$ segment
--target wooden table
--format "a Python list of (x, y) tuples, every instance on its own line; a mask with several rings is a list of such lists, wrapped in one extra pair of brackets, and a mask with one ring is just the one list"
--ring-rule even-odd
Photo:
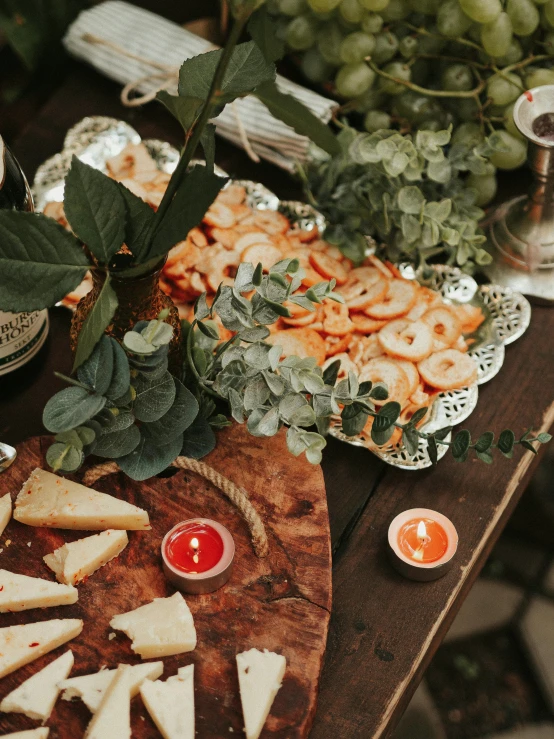
[[(491, 467), (474, 460), (461, 465), (446, 457), (435, 469), (408, 473), (388, 467), (367, 451), (330, 439), (322, 461), (328, 495), (334, 555), (334, 602), (325, 668), (321, 680), (319, 708), (311, 737), (315, 739), (368, 739), (388, 736), (404, 710), (425, 669), (475, 579), (538, 463), (530, 452), (517, 451), (512, 461), (499, 458)], [(545, 432), (554, 421), (554, 359), (551, 338), (554, 334), (554, 309), (534, 307), (530, 329), (516, 344), (507, 348), (505, 364), (497, 378), (480, 389), (479, 404), (466, 425), (474, 435), (486, 429), (512, 428), (517, 432), (533, 425)], [(145, 137), (158, 137), (179, 144), (179, 130), (167, 113), (154, 103), (142, 110), (122, 108), (118, 100), (119, 87), (76, 63), (66, 79), (14, 142), (14, 151), (31, 181), (38, 163), (60, 150), (66, 130), (86, 115), (110, 115), (127, 120)], [(416, 506), (435, 508), (452, 519), (461, 537), (456, 565), (445, 578), (428, 585), (405, 581), (390, 568), (384, 552), (388, 524), (398, 512)], [(0, 380), (0, 440), (12, 443), (43, 432), (41, 414), (45, 401), (62, 386), (53, 376), (54, 369), (69, 373), (68, 331), (69, 315), (64, 309), (51, 310), (51, 331), (47, 346), (23, 369)], [(245, 154), (218, 139), (218, 163), (231, 174), (259, 180), (287, 199), (300, 195), (296, 181), (268, 164), (254, 165)]]

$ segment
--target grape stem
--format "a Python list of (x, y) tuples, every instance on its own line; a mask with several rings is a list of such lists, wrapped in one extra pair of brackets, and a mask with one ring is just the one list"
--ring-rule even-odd
[(430, 97), (449, 98), (477, 98), (484, 91), (486, 84), (484, 80), (480, 80), (477, 86), (471, 90), (467, 91), (452, 91), (434, 90), (422, 87), (409, 81), (398, 78), (378, 68), (373, 61), (368, 61), (368, 64), (375, 73), (384, 78), (406, 87), (411, 90)]
[[(423, 27), (419, 27), (403, 21), (404, 26), (418, 34), (440, 39), (461, 44), (477, 50), (486, 53), (485, 49), (478, 44), (466, 39), (458, 37), (454, 39), (441, 34), (433, 33)], [(466, 60), (463, 61), (467, 63)]]

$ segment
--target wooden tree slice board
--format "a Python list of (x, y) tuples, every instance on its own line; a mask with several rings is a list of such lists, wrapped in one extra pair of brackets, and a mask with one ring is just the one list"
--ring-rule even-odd
[[(246, 490), (265, 521), (270, 543), (270, 556), (260, 561), (253, 551), (247, 526), (235, 508), (211, 483), (193, 473), (179, 471), (172, 477), (135, 483), (120, 473), (101, 479), (94, 488), (127, 500), (149, 511), (152, 531), (129, 533), (130, 543), (120, 556), (79, 585), (79, 601), (73, 605), (0, 615), (0, 627), (55, 618), (83, 618), (85, 627), (78, 638), (0, 680), (0, 698), (70, 647), (76, 659), (71, 676), (82, 675), (121, 663), (138, 664), (141, 659), (130, 650), (130, 640), (121, 631), (109, 641), (111, 616), (175, 592), (162, 575), (160, 545), (164, 534), (177, 522), (199, 516), (220, 520), (232, 533), (236, 546), (235, 566), (230, 582), (216, 593), (199, 596), (185, 596), (195, 620), (199, 645), (193, 652), (165, 658), (163, 679), (175, 674), (179, 666), (195, 663), (196, 737), (210, 739), (244, 735), (236, 669), (235, 654), (253, 647), (285, 654), (288, 669), (261, 737), (288, 739), (307, 737), (314, 717), (320, 672), (324, 655), (331, 605), (331, 553), (325, 488), (321, 469), (289, 454), (283, 433), (271, 439), (256, 439), (236, 425), (218, 434), (218, 447), (205, 461)], [(12, 520), (0, 540), (0, 567), (22, 574), (55, 579), (41, 558), (64, 543), (86, 536), (87, 532), (29, 527)], [(20, 445), (16, 462), (0, 478), (0, 495), (10, 492), (13, 500), (34, 467), (45, 467), (44, 454), (51, 442), (51, 437), (35, 437)], [(51, 727), (50, 739), (77, 739), (82, 736), (91, 716), (82, 702), (59, 700), (47, 725)], [(159, 734), (138, 696), (132, 703), (132, 736), (138, 739), (155, 739)], [(34, 727), (38, 723), (18, 714), (0, 714), (0, 734)], [(82, 480), (82, 471), (73, 479)]]

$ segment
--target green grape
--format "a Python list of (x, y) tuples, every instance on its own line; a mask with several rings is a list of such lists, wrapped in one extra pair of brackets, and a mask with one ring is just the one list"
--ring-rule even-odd
[(381, 129), (389, 129), (391, 125), (391, 117), (385, 111), (370, 110), (365, 117), (364, 122), (364, 127), (370, 134)]
[(408, 0), (410, 8), (415, 12), (424, 14), (425, 15), (436, 15), (439, 7), (440, 7), (440, 0)]
[(403, 20), (405, 18), (410, 14), (410, 8), (405, 0), (390, 0), (386, 7), (380, 12), (385, 22), (391, 22)]
[(513, 136), (520, 139), (524, 139), (525, 138), (519, 130), (516, 125), (514, 121), (513, 115), (513, 111), (515, 103), (512, 103), (506, 107), (503, 112), (504, 124), (505, 129)]
[(496, 64), (500, 67), (508, 66), (516, 63), (522, 59), (524, 54), (520, 41), (512, 37), (509, 47), (506, 54), (496, 58)]
[(454, 144), (462, 144), (471, 149), (483, 142), (483, 133), (479, 124), (472, 122), (464, 122), (457, 127), (452, 134), (451, 143)]
[(507, 151), (495, 151), (489, 158), (490, 162), (499, 169), (508, 170), (514, 169), (520, 166), (525, 162), (527, 153), (527, 143), (513, 136), (505, 130), (497, 130), (491, 137), (500, 142), (502, 146)]
[(375, 13), (368, 13), (363, 19), (361, 25), (362, 30), (366, 33), (376, 34), (380, 32), (383, 26), (384, 22), (381, 16)]
[(312, 10), (318, 13), (326, 13), (334, 10), (340, 4), (340, 0), (307, 0), (308, 4)]
[(392, 109), (395, 116), (408, 120), (409, 122), (417, 125), (431, 119), (435, 119), (439, 120), (442, 116), (443, 110), (439, 102), (434, 98), (417, 93), (406, 89), (405, 91), (395, 97)]
[(360, 0), (360, 2), (364, 8), (373, 12), (378, 13), (388, 6), (390, 0)]
[(325, 25), (319, 31), (317, 35), (317, 47), (326, 62), (334, 66), (338, 66), (342, 64), (340, 53), (340, 47), (344, 37), (337, 25), (333, 22)]
[(402, 56), (407, 59), (413, 57), (418, 52), (419, 46), (417, 38), (410, 36), (406, 36), (399, 42), (399, 51)]
[(472, 23), (471, 19), (465, 13), (457, 0), (446, 0), (440, 7), (437, 16), (437, 28), (439, 33), (450, 38), (462, 37), (469, 29)]
[(449, 102), (449, 107), (460, 120), (465, 122), (476, 120), (479, 114), (479, 107), (474, 98), (466, 98), (462, 99), (451, 99)]
[(548, 32), (545, 36), (543, 41), (546, 53), (554, 57), (554, 32)]
[(504, 106), (515, 100), (522, 93), (524, 89), (520, 78), (515, 74), (507, 72), (502, 77), (496, 74), (489, 78), (487, 85), (487, 92), (489, 97), (494, 105)]
[(466, 180), (466, 185), (477, 191), (477, 197), (475, 204), (480, 207), (488, 204), (495, 197), (497, 190), (497, 182), (495, 174), (477, 175), (470, 173)]
[(417, 59), (410, 65), (411, 69), (411, 81), (415, 84), (424, 87), (426, 86), (431, 76), (431, 63), (429, 60), (421, 59)]
[(481, 34), (482, 24), (476, 23), (472, 23), (467, 33), (468, 38), (478, 44), (482, 43), (481, 42)]
[(317, 48), (313, 48), (304, 53), (301, 63), (301, 68), (304, 75), (313, 83), (324, 83), (330, 78), (332, 71), (332, 66), (327, 63)]
[(360, 23), (364, 15), (364, 9), (358, 1), (359, 0), (341, 0), (339, 7), (340, 16), (349, 23), (358, 25)]
[[(427, 30), (429, 31), (429, 35), (422, 35), (418, 37), (418, 45), (419, 43), (418, 53), (423, 54), (439, 54), (448, 43), (445, 39), (441, 38), (439, 34), (442, 33), (437, 26), (431, 25)], [(457, 5), (457, 0), (455, 0), (455, 1)]]
[(389, 31), (380, 33), (375, 36), (376, 45), (373, 54), (373, 61), (379, 66), (393, 58), (398, 50), (399, 43), (397, 37)]
[(356, 98), (354, 102), (355, 104), (355, 110), (361, 113), (365, 113), (371, 110), (381, 109), (386, 107), (385, 102), (387, 99), (387, 95), (377, 88), (375, 87), (371, 87), (362, 95)]
[[(384, 67), (383, 71), (392, 76), (401, 80), (410, 81), (411, 77), (411, 71), (409, 67), (401, 62), (391, 62)], [(381, 77), (379, 80), (379, 88), (388, 94), (395, 95), (399, 94), (405, 91), (406, 87), (400, 83)]]
[(539, 24), (540, 17), (539, 12), (534, 4), (531, 0), (507, 0), (506, 9), (512, 23), (513, 33), (518, 36), (529, 36), (535, 31)]
[(354, 98), (361, 95), (372, 86), (375, 78), (375, 72), (371, 69), (363, 62), (348, 64), (340, 69), (335, 79), (335, 82), (338, 93), (345, 98)]
[(528, 90), (543, 85), (550, 85), (554, 84), (554, 69), (536, 68), (534, 70), (527, 73), (525, 77), (525, 85)]
[(291, 49), (299, 51), (308, 49), (313, 46), (316, 40), (315, 27), (310, 18), (306, 16), (298, 16), (291, 21), (287, 27), (286, 34), (286, 42)]
[(511, 44), (513, 31), (510, 16), (503, 11), (494, 22), (481, 26), (481, 42), (486, 52), (493, 57), (501, 57), (507, 53)]
[(340, 49), (341, 58), (344, 63), (352, 63), (362, 61), (367, 57), (371, 55), (375, 47), (375, 36), (358, 31), (348, 35), (344, 38), (341, 44)]
[(545, 19), (548, 24), (551, 28), (554, 28), (554, 0), (549, 0), (544, 6), (544, 11), (543, 9)]
[(465, 14), (478, 23), (491, 23), (499, 16), (502, 11), (502, 5), (500, 0), (459, 0), (461, 7)]
[(448, 66), (443, 72), (441, 76), (441, 80), (442, 88), (447, 91), (467, 91), (472, 89), (474, 85), (473, 80), (473, 75), (470, 68), (467, 65), (455, 63)]
[(294, 17), (299, 15), (305, 12), (307, 8), (306, 4), (306, 0), (278, 0), (278, 8), (280, 13), (284, 15)]

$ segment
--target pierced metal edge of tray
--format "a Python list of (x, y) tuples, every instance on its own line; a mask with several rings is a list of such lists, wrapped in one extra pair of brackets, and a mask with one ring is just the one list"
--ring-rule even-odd
[[(504, 346), (518, 339), (529, 326), (531, 311), (529, 302), (520, 293), (497, 285), (478, 286), (474, 279), (457, 268), (444, 265), (434, 265), (431, 275), (418, 272), (409, 263), (398, 266), (406, 279), (416, 279), (440, 291), (446, 301), (455, 303), (478, 302), (490, 317), (486, 322), (486, 331), (478, 330), (475, 338), (480, 344), (469, 352), (478, 365), (478, 383), (468, 388), (442, 393), (432, 406), (429, 419), (421, 428), (426, 432), (432, 432), (444, 427), (459, 424), (471, 414), (478, 402), (478, 385), (490, 381), (500, 370), (504, 360)], [(46, 161), (38, 168), (32, 188), (37, 210), (42, 210), (48, 201), (63, 200), (64, 180), (70, 168), (73, 155), (102, 171), (106, 171), (106, 160), (122, 152), (127, 144), (142, 142), (139, 133), (125, 122), (104, 116), (93, 116), (85, 118), (70, 129), (65, 138), (63, 150)], [(244, 186), (247, 194), (246, 201), (252, 208), (282, 211), (297, 227), (308, 230), (317, 227), (320, 233), (324, 232), (326, 224), (325, 217), (310, 205), (299, 201), (282, 201), (270, 190), (260, 183), (248, 180), (230, 180), (227, 186), (235, 184)], [(394, 446), (375, 448), (364, 434), (354, 437), (343, 435), (338, 421), (330, 430), (330, 434), (350, 444), (367, 448), (386, 462), (401, 469), (422, 469), (431, 466), (426, 440), (420, 439), (418, 453), (412, 458), (402, 447)], [(179, 156), (177, 149), (166, 142), (158, 140), (143, 140), (161, 171), (169, 173), (174, 172)], [(442, 458), (448, 449), (445, 445), (438, 448), (438, 459)], [(215, 168), (219, 176), (226, 176), (224, 170)]]

